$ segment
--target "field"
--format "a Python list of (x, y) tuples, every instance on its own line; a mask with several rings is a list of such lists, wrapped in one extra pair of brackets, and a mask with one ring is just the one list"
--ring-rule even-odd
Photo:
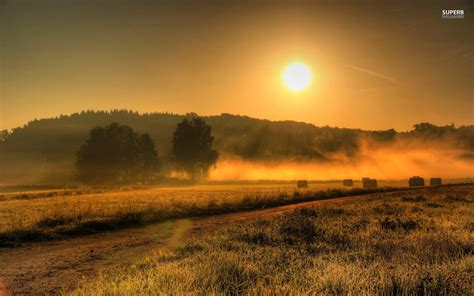
[[(146, 189), (127, 188), (120, 191), (110, 191), (95, 189), (44, 190), (16, 192), (6, 192), (0, 195), (0, 246), (7, 246), (30, 241), (38, 241), (111, 230), (137, 225), (163, 221), (167, 219), (227, 213), (312, 200), (358, 194), (366, 192), (356, 186), (353, 190), (342, 189), (339, 183), (313, 183), (306, 189), (297, 191), (294, 183), (280, 183), (218, 184), (174, 187), (161, 187)], [(382, 183), (381, 186), (399, 186), (403, 183)]]
[(419, 190), (371, 194), (366, 198), (348, 203), (302, 208), (283, 214), (234, 223), (216, 231), (206, 232), (190, 237), (186, 243), (172, 250), (161, 250), (125, 268), (119, 268), (104, 274), (72, 293), (78, 295), (196, 294), (281, 294), (380, 295), (470, 295), (474, 289), (474, 226), (473, 219), (474, 185), (428, 188)]
[(0, 194), (0, 281), (0, 292), (27, 294), (127, 295), (146, 294), (283, 294), (287, 293), (346, 294), (467, 294), (472, 290), (474, 270), (473, 217), (474, 185), (465, 184), (409, 189), (400, 188), (405, 182), (381, 183), (386, 187), (374, 191), (362, 190), (358, 184), (352, 189), (343, 188), (337, 183), (310, 183), (309, 189), (296, 189), (294, 182), (262, 183), (225, 183), (172, 187), (104, 189), (44, 189), (8, 190)]

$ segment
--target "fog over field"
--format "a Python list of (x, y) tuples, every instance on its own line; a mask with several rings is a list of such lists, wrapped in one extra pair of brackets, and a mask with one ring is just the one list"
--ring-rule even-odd
[(302, 178), (320, 180), (350, 178), (359, 179), (365, 176), (370, 176), (385, 179), (405, 179), (415, 175), (420, 175), (426, 178), (440, 176), (447, 178), (464, 178), (473, 176), (472, 168), (474, 161), (470, 156), (471, 150), (459, 148), (452, 143), (434, 143), (412, 140), (401, 140), (385, 145), (381, 145), (368, 141), (362, 140), (356, 155), (348, 156), (343, 153), (337, 153), (329, 154), (329, 161), (275, 161), (271, 162), (253, 161), (230, 157), (222, 159), (217, 163), (215, 170), (211, 171), (210, 178), (216, 180), (224, 180), (235, 179), (246, 180), (259, 179), (291, 180)]

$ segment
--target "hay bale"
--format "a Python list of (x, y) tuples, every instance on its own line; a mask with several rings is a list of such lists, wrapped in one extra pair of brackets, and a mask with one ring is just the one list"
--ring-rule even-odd
[(377, 181), (376, 179), (364, 178), (362, 180), (362, 184), (364, 189), (376, 189), (377, 187)]
[(430, 181), (430, 186), (442, 185), (442, 179), (440, 178), (431, 178)]
[(298, 180), (297, 183), (297, 187), (300, 188), (308, 188), (308, 181), (306, 180)]
[(414, 187), (425, 186), (425, 183), (423, 178), (419, 176), (414, 176), (410, 178), (408, 182), (410, 187)]
[(344, 179), (343, 182), (343, 186), (349, 186), (349, 187), (353, 186), (353, 180), (351, 179)]

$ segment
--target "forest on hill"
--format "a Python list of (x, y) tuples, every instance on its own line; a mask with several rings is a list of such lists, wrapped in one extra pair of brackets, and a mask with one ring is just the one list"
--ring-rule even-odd
[[(201, 116), (211, 126), (214, 139), (214, 148), (219, 152), (220, 158), (237, 158), (250, 161), (275, 162), (290, 160), (294, 161), (329, 162), (334, 161), (334, 155), (343, 156), (349, 159), (357, 159), (362, 146), (390, 146), (402, 142), (441, 146), (459, 151), (459, 158), (470, 160), (474, 159), (474, 125), (457, 127), (453, 125), (439, 126), (428, 123), (416, 124), (410, 132), (398, 132), (392, 129), (380, 131), (369, 131), (325, 126), (321, 127), (306, 123), (291, 121), (273, 121), (228, 114), (222, 114), (215, 116)], [(155, 143), (165, 173), (171, 170), (173, 161), (171, 143), (172, 136), (177, 124), (185, 118), (196, 114), (181, 115), (166, 113), (141, 113), (125, 110), (87, 111), (46, 119), (34, 120), (21, 127), (0, 133), (0, 184), (59, 184), (72, 182), (75, 156), (79, 148), (94, 127), (107, 125), (114, 122), (130, 126), (139, 133), (149, 133)]]

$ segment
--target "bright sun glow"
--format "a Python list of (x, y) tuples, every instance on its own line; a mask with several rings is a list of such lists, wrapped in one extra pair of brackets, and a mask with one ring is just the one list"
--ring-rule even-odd
[(308, 87), (311, 82), (312, 78), (311, 72), (308, 66), (303, 63), (299, 62), (295, 62), (290, 64), (284, 69), (282, 77), (284, 84), (291, 90), (297, 92), (302, 90)]

